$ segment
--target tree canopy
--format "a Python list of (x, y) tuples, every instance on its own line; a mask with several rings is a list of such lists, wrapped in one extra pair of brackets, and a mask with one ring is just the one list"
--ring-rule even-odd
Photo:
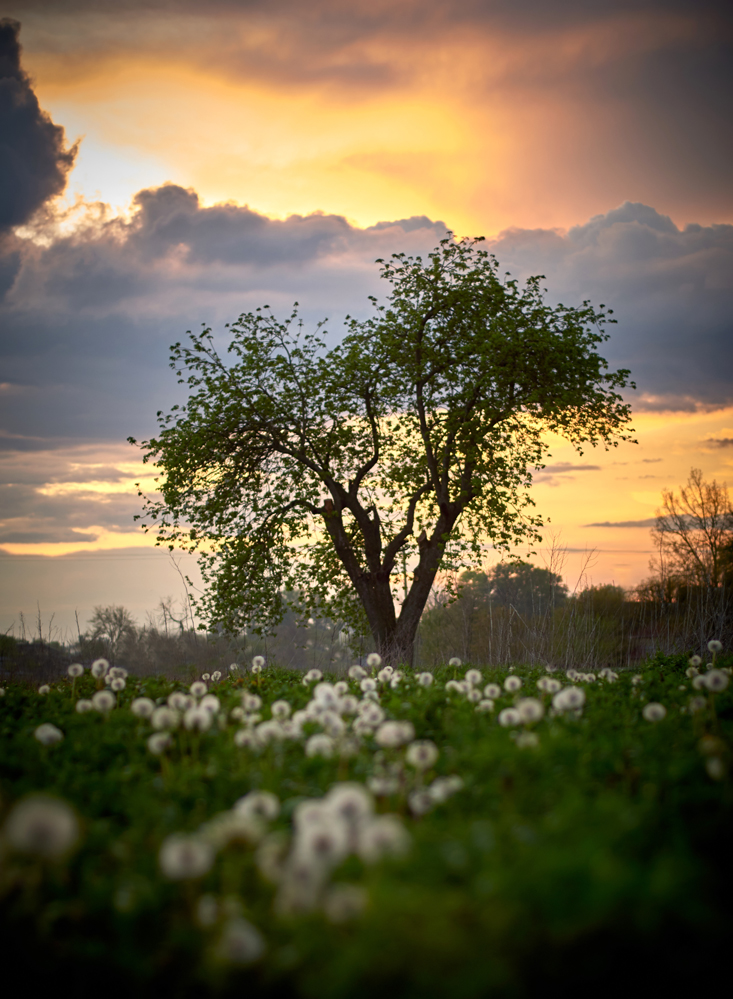
[(143, 442), (144, 460), (157, 467), (160, 494), (145, 500), (145, 529), (157, 531), (158, 543), (198, 551), (207, 588), (198, 611), (209, 623), (232, 631), (274, 625), (282, 614), (287, 593), (296, 594), (306, 609), (325, 601), (347, 622), (366, 621), (380, 652), (388, 658), (411, 662), (415, 632), (437, 573), (453, 574), (482, 562), (487, 545), (504, 552), (537, 539), (541, 523), (528, 492), (532, 474), (547, 454), (547, 431), (561, 434), (578, 448), (629, 439), (629, 409), (619, 392), (630, 384), (628, 370), (611, 371), (597, 348), (605, 339), (609, 312), (586, 301), (579, 307), (546, 304), (538, 276), (523, 285), (499, 274), (498, 262), (476, 239), (455, 240), (450, 234), (426, 259), (399, 254), (377, 262), (391, 291), (385, 303), (372, 299), (373, 315), (364, 321), (348, 319), (344, 340), (329, 350), (320, 326), (307, 332), (295, 311), (282, 323), (266, 307), (240, 316), (230, 327), (226, 357), (219, 355), (209, 327), (172, 347), (171, 364), (188, 391), (186, 404), (159, 415), (159, 435)]

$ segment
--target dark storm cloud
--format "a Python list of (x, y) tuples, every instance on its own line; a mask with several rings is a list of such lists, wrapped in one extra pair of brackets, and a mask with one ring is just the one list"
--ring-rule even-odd
[(609, 522), (609, 521), (593, 523), (583, 525), (584, 527), (593, 528), (647, 528), (654, 527), (657, 523), (656, 518), (648, 518), (641, 520), (635, 520), (615, 522)]
[[(66, 149), (63, 128), (54, 124), (40, 107), (28, 77), (20, 66), (19, 23), (4, 17), (0, 22), (0, 234), (27, 222), (41, 206), (64, 189), (67, 175), (74, 162), (76, 148)], [(3, 283), (9, 284), (4, 271), (13, 268), (12, 257), (6, 252), (4, 262), (0, 261), (0, 291)]]

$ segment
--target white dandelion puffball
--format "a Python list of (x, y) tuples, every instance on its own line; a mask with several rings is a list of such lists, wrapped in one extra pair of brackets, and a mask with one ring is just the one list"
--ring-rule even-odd
[(358, 709), (359, 702), (355, 696), (350, 694), (346, 694), (340, 698), (338, 707), (341, 714), (355, 714)]
[(348, 693), (349, 687), (346, 681), (341, 680), (334, 684), (334, 691), (338, 697), (342, 697)]
[(522, 731), (517, 736), (514, 743), (520, 748), (531, 748), (539, 745), (539, 738), (535, 732), (527, 731)]
[(183, 724), (187, 730), (192, 731), (205, 732), (211, 727), (213, 716), (211, 712), (205, 708), (199, 706), (190, 708), (185, 712), (183, 718)]
[(230, 710), (229, 715), (230, 718), (235, 721), (241, 721), (245, 717), (245, 713), (243, 707), (236, 706)]
[(101, 713), (106, 714), (114, 708), (116, 703), (115, 696), (110, 690), (100, 690), (95, 693), (92, 698), (92, 703), (95, 710)]
[(448, 665), (454, 667), (461, 667), (462, 663), (461, 659), (457, 657), (453, 657), (449, 659)]
[(211, 678), (213, 682), (218, 682), (221, 678), (222, 675), (220, 671), (217, 670), (212, 673)]
[(643, 678), (641, 675), (637, 674), (631, 678), (631, 683), (635, 686), (642, 683), (643, 682)]
[(508, 676), (504, 682), (504, 689), (508, 692), (516, 692), (522, 687), (522, 680), (517, 676)]
[(456, 775), (446, 777), (437, 777), (427, 789), (435, 803), (439, 804), (444, 802), (455, 793), (463, 788), (464, 784), (463, 779)]
[(178, 691), (177, 691), (170, 694), (167, 699), (167, 703), (169, 707), (177, 711), (182, 712), (195, 705), (196, 701), (192, 696), (186, 695)]
[(147, 749), (154, 755), (160, 755), (171, 745), (172, 741), (170, 733), (163, 731), (161, 732), (156, 732), (149, 736), (146, 741)]
[(335, 785), (322, 801), (327, 812), (352, 827), (356, 826), (370, 818), (374, 810), (374, 804), (371, 794), (360, 784), (353, 782), (342, 782)]
[(239, 748), (247, 748), (258, 749), (261, 745), (256, 731), (248, 728), (244, 728), (237, 731), (234, 736), (234, 743)]
[(497, 699), (501, 697), (502, 693), (501, 689), (498, 684), (493, 683), (489, 683), (484, 689), (484, 696), (489, 699)]
[(693, 655), (688, 661), (689, 665), (694, 668), (699, 667), (702, 663), (701, 657), (697, 655)]
[(710, 640), (707, 644), (707, 649), (712, 653), (722, 652), (723, 647), (722, 643), (718, 640)]
[(537, 683), (537, 687), (544, 692), (551, 694), (557, 693), (561, 689), (561, 685), (559, 681), (551, 677), (542, 677)]
[(522, 718), (518, 710), (514, 708), (505, 708), (498, 714), (498, 722), (503, 727), (511, 727), (516, 726), (522, 723)]
[(261, 745), (265, 746), (271, 743), (280, 741), (285, 737), (281, 726), (278, 721), (272, 719), (264, 722), (257, 725), (257, 733), (258, 739)]
[(167, 837), (160, 848), (159, 857), (159, 865), (164, 876), (171, 880), (195, 879), (204, 875), (211, 869), (214, 859), (214, 851), (211, 844), (200, 838), (182, 834), (174, 834)]
[(699, 670), (694, 666), (690, 666), (685, 670), (685, 675), (689, 678), (699, 675)]
[(201, 676), (202, 681), (209, 681), (211, 678), (210, 674), (207, 672), (202, 674), (202, 678)]
[(393, 667), (389, 666), (385, 666), (379, 671), (377, 675), (377, 680), (382, 683), (389, 682), (394, 672)]
[(157, 730), (172, 730), (178, 727), (180, 720), (180, 714), (170, 707), (162, 706), (155, 709), (151, 716), (151, 723), (153, 728)]
[(280, 812), (280, 803), (278, 797), (272, 792), (261, 790), (256, 790), (248, 793), (236, 801), (233, 807), (233, 811), (248, 818), (268, 822), (277, 818)]
[(5, 688), (0, 687), (0, 697), (4, 697), (5, 695)]
[(419, 817), (425, 814), (431, 810), (435, 803), (430, 791), (426, 789), (418, 789), (411, 792), (408, 796), (408, 805), (412, 814)]
[(131, 712), (138, 717), (148, 719), (151, 717), (155, 709), (155, 705), (153, 700), (147, 697), (140, 697), (133, 700), (130, 705)]
[(480, 691), (474, 688), (472, 688), (466, 693), (466, 697), (469, 702), (476, 704), (482, 700), (482, 695)]
[(38, 693), (41, 695), (47, 695), (50, 691), (50, 686), (46, 684), (38, 686)]
[(77, 678), (83, 674), (84, 670), (84, 666), (79, 663), (74, 663), (68, 666), (67, 673), (73, 679)]
[(252, 660), (252, 672), (260, 672), (265, 666), (265, 658), (261, 655), (255, 655)]
[(219, 698), (212, 694), (207, 694), (200, 702), (199, 707), (211, 712), (213, 714), (217, 714), (221, 708), (221, 704)]
[(189, 689), (192, 696), (196, 698), (202, 698), (206, 693), (208, 688), (204, 682), (200, 681), (196, 681), (192, 683)]
[(366, 890), (358, 885), (348, 884), (339, 884), (332, 887), (326, 894), (323, 901), (323, 910), (328, 921), (334, 924), (342, 924), (354, 920), (363, 914), (368, 902), (368, 894)]
[(582, 708), (585, 703), (586, 698), (585, 693), (582, 688), (571, 686), (563, 689), (554, 696), (552, 702), (553, 706), (557, 712), (573, 711)]
[(234, 673), (238, 671), (240, 666), (236, 663), (231, 663), (228, 668), (230, 673)]
[(692, 678), (692, 685), (694, 689), (699, 690), (705, 689), (707, 685), (706, 682), (706, 675), (697, 675)]
[(272, 703), (271, 708), (272, 717), (281, 721), (287, 719), (291, 713), (291, 705), (285, 700), (280, 699)]
[(406, 761), (416, 769), (421, 771), (429, 769), (437, 760), (439, 753), (437, 746), (431, 740), (416, 740), (409, 745), (406, 754)]
[(305, 752), (308, 757), (320, 757), (329, 758), (333, 755), (334, 749), (334, 743), (332, 738), (328, 734), (320, 733), (312, 736), (308, 739), (305, 745)]
[(125, 668), (117, 666), (109, 668), (109, 674), (110, 678), (120, 678), (124, 679), (128, 677), (128, 672)]
[(101, 658), (94, 661), (91, 666), (91, 672), (94, 677), (98, 679), (104, 677), (110, 669), (109, 663), (105, 658)]
[(700, 711), (705, 709), (707, 705), (706, 698), (698, 696), (690, 699), (689, 706), (689, 710), (693, 713)]
[(360, 688), (362, 692), (373, 691), (376, 689), (376, 681), (370, 677), (366, 677), (360, 681)]
[(368, 864), (377, 862), (383, 858), (392, 856), (397, 857), (404, 855), (410, 847), (410, 839), (409, 835), (398, 818), (392, 815), (380, 815), (373, 818), (359, 829), (357, 851), (361, 859)]
[(245, 711), (250, 712), (258, 711), (262, 705), (262, 700), (258, 695), (245, 693), (242, 699), (242, 704)]
[(375, 726), (379, 725), (384, 719), (384, 712), (379, 705), (371, 701), (362, 701), (363, 709), (360, 705), (359, 712), (361, 717), (368, 725)]
[(348, 673), (349, 678), (353, 680), (360, 680), (366, 676), (366, 672), (359, 664), (354, 664), (349, 668)]
[(462, 688), (461, 684), (457, 681), (452, 679), (447, 681), (445, 685), (445, 691), (454, 690), (457, 692), (462, 692)]
[(119, 677), (115, 677), (110, 680), (109, 686), (111, 690), (115, 692), (119, 692), (124, 689), (125, 689), (126, 683), (125, 679)]
[(18, 852), (34, 854), (47, 859), (56, 859), (68, 853), (78, 841), (80, 832), (78, 821), (73, 810), (66, 802), (53, 798), (38, 795), (28, 798), (16, 804), (11, 811), (4, 826), (4, 836), (12, 848)]
[(520, 715), (522, 722), (529, 723), (538, 721), (544, 716), (544, 707), (541, 701), (535, 698), (527, 697), (519, 700), (515, 706)]
[(726, 768), (723, 760), (719, 757), (714, 756), (708, 758), (706, 761), (706, 771), (711, 778), (715, 780), (722, 780), (726, 774)]
[(34, 732), (35, 739), (44, 746), (51, 746), (60, 743), (64, 737), (64, 733), (55, 726), (49, 723), (44, 723), (37, 727)]
[(492, 712), (495, 706), (494, 701), (490, 699), (480, 699), (476, 705), (475, 710), (480, 713), (485, 713)]
[(482, 675), (480, 671), (476, 669), (469, 669), (465, 675), (465, 679), (469, 684), (473, 686), (477, 686), (481, 683), (483, 679)]
[(323, 675), (321, 670), (315, 668), (308, 671), (305, 675), (302, 682), (306, 685), (312, 682), (319, 681), (323, 679)]
[(378, 745), (384, 748), (396, 748), (412, 741), (415, 735), (414, 727), (409, 721), (388, 721), (379, 726), (375, 734), (375, 740)]
[(392, 675), (390, 679), (390, 685), (392, 689), (396, 689), (403, 678), (403, 674), (399, 671), (395, 671)]
[(662, 720), (667, 714), (666, 708), (661, 703), (655, 702), (650, 702), (642, 709), (642, 715), (647, 721), (654, 722)]
[(719, 692), (725, 690), (729, 684), (729, 678), (727, 674), (717, 669), (712, 669), (704, 676), (705, 686), (712, 692)]
[(265, 941), (261, 933), (249, 922), (241, 917), (236, 917), (227, 921), (222, 930), (221, 935), (215, 949), (215, 955), (221, 961), (225, 963), (243, 967), (254, 963), (264, 954), (266, 947)]
[(85, 699), (81, 699), (76, 702), (75, 708), (76, 712), (81, 713), (85, 713), (89, 711), (94, 710), (94, 706), (91, 700)]
[(372, 670), (378, 668), (382, 663), (382, 657), (378, 653), (374, 652), (368, 655), (366, 659), (367, 666)]
[(425, 671), (417, 674), (416, 679), (418, 684), (423, 687), (428, 687), (432, 685), (434, 681), (434, 678), (432, 673)]

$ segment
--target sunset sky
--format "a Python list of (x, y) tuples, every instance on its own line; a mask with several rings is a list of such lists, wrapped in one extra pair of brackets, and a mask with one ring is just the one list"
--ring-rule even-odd
[(449, 228), (459, 235), (484, 235), (503, 268), (520, 278), (542, 272), (551, 301), (607, 303), (618, 318), (605, 352), (612, 366), (630, 367), (639, 389), (631, 394), (638, 444), (579, 455), (559, 441), (532, 488), (538, 511), (552, 519), (547, 536), (568, 549), (564, 570), (568, 584), (616, 582), (631, 587), (649, 572), (650, 528), (663, 489), (680, 486), (693, 466), (733, 486), (733, 127), (733, 16), (728, 3), (639, 0), (447, 0), (344, 2), (334, 0), (43, 2), (9, 2), (0, 35), (0, 627), (4, 632), (24, 612), (71, 630), (77, 609), (83, 626), (95, 604), (124, 603), (141, 621), (161, 596), (182, 594), (178, 573), (133, 524), (141, 465), (126, 436), (146, 437), (177, 394), (167, 362), (167, 346), (204, 321), (217, 327), (265, 301), (282, 314), (297, 298), (308, 321), (328, 317), (332, 342), (340, 336), (344, 314), (368, 315), (368, 295), (382, 292), (373, 260), (396, 251), (427, 252)]

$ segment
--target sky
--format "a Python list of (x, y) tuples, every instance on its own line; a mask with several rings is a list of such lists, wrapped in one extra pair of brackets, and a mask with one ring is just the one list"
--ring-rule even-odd
[(368, 295), (383, 293), (374, 260), (394, 252), (425, 253), (446, 233), (484, 237), (504, 269), (521, 279), (541, 272), (551, 302), (607, 304), (618, 321), (604, 350), (612, 367), (629, 367), (639, 389), (629, 393), (638, 444), (580, 455), (558, 440), (532, 489), (538, 511), (550, 519), (539, 563), (553, 546), (566, 549), (564, 573), (570, 586), (612, 582), (631, 588), (648, 573), (651, 525), (663, 491), (681, 486), (693, 466), (721, 482), (733, 479), (733, 124), (733, 16), (725, 3), (664, 0), (455, 0), (342, 2), (282, 0), (119, 2), (9, 0), (0, 34), (0, 629), (33, 627), (40, 607), (43, 630), (73, 631), (100, 604), (124, 604), (142, 621), (161, 597), (182, 598), (181, 570), (195, 574), (195, 563), (158, 553), (133, 520), (140, 507), (134, 483), (147, 473), (126, 437), (147, 438), (155, 429), (155, 414), (181, 398), (168, 364), (168, 346), (204, 322), (218, 329), (245, 310), (267, 303), (282, 315), (297, 299), (309, 323), (327, 317), (330, 342), (339, 339), (345, 314), (369, 315)]

